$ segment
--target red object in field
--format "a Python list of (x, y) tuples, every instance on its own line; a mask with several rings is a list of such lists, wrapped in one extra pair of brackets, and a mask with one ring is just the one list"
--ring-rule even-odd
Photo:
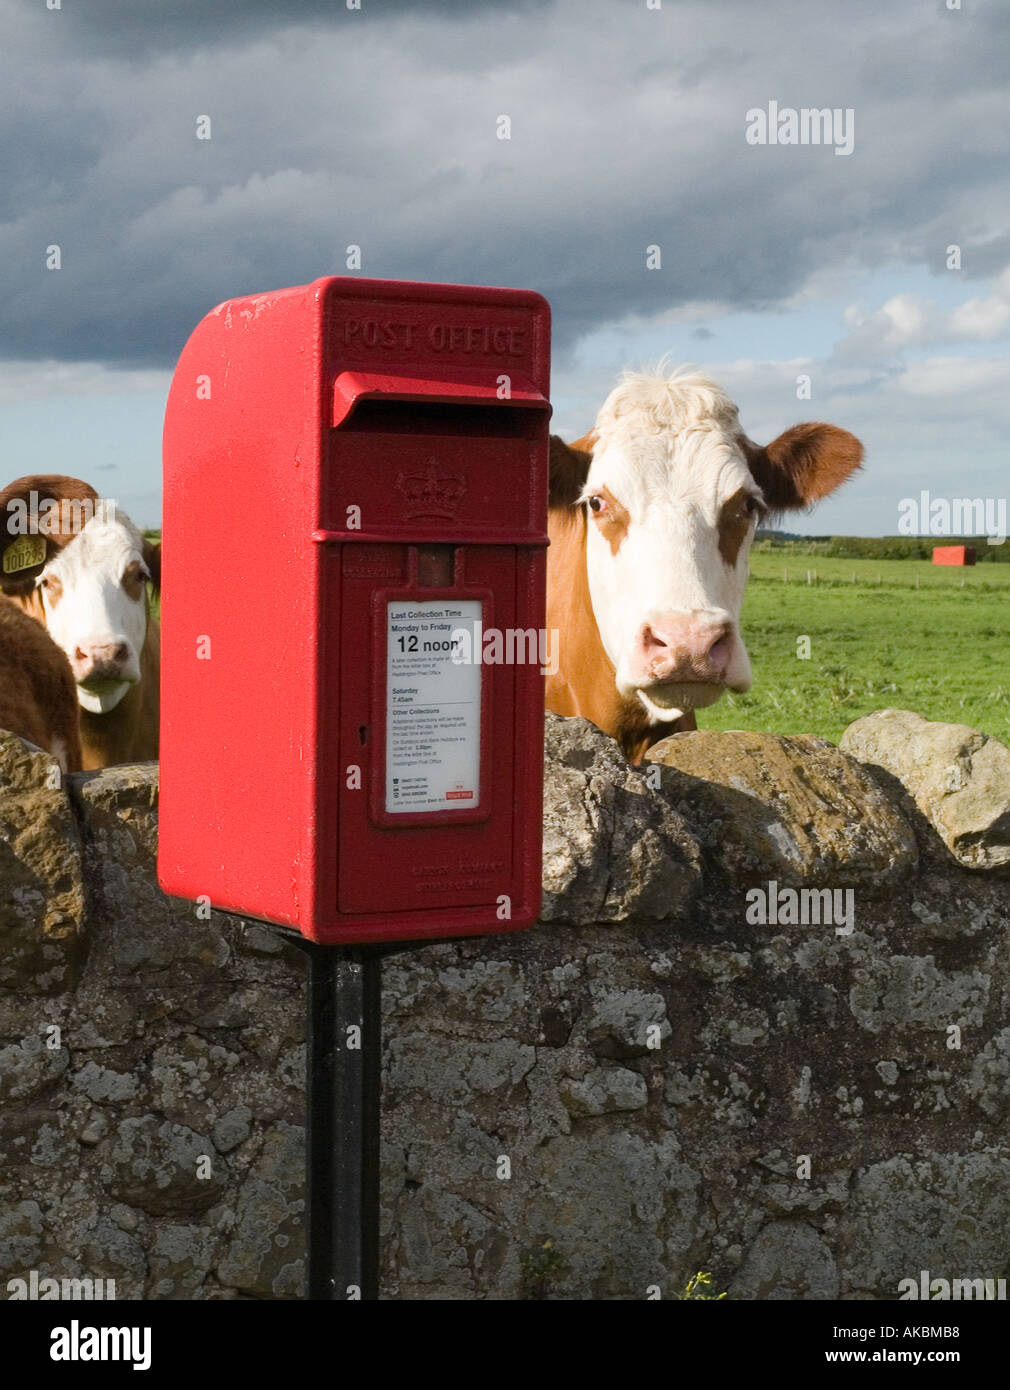
[(225, 302), (198, 324), (176, 367), (165, 419), (162, 698), (159, 881), (166, 892), (294, 928), (316, 943), (342, 944), (500, 932), (531, 925), (540, 911), (544, 679), (535, 639), (545, 626), (550, 308), (534, 292), (329, 277), (314, 284)]
[(936, 565), (967, 566), (972, 566), (976, 564), (977, 555), (975, 547), (961, 546), (934, 547), (932, 554), (932, 563)]

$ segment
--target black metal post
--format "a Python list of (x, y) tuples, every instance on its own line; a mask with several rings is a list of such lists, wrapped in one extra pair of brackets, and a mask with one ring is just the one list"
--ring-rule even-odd
[(378, 1299), (379, 1233), (379, 1132), (381, 1080), (381, 948), (324, 946), (303, 942), (308, 957), (307, 1026), (307, 1156), (306, 1296), (312, 1300)]

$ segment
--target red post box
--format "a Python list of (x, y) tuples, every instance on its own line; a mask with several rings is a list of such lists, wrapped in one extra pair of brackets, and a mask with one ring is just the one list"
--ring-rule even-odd
[(539, 912), (542, 820), (543, 661), (549, 401), (549, 307), (534, 292), (328, 277), (310, 285), (224, 302), (199, 324), (179, 358), (165, 419), (162, 702), (159, 880), (166, 892), (294, 928), (313, 942), (339, 944), (497, 932), (529, 926)]

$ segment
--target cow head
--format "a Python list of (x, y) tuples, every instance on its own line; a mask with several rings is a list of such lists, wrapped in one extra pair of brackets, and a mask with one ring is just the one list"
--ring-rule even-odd
[(754, 444), (741, 432), (736, 406), (718, 386), (700, 374), (677, 373), (669, 378), (628, 373), (605, 401), (590, 436), (579, 442), (585, 462), (581, 487), (571, 500), (586, 509), (588, 580), (593, 609), (604, 648), (614, 667), (619, 693), (641, 702), (652, 724), (673, 720), (681, 713), (715, 703), (726, 689), (744, 691), (751, 683), (751, 667), (739, 626), (749, 551), (757, 524), (767, 513), (805, 508), (833, 491), (861, 464), (862, 446), (852, 435), (829, 424), (811, 423), (794, 426), (764, 448)]
[(160, 583), (160, 548), (151, 545), (115, 504), (102, 502), (89, 486), (77, 480), (52, 476), (21, 479), (0, 493), (0, 546), (3, 557), (3, 587), (38, 616), (67, 656), (75, 678), (80, 706), (93, 714), (111, 711), (141, 678), (141, 657), (148, 626), (147, 582)]

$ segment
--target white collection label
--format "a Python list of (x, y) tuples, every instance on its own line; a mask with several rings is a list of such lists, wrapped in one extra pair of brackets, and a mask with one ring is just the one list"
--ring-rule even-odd
[(458, 628), (470, 633), (482, 619), (482, 603), (476, 600), (394, 601), (387, 604), (386, 721), (386, 812), (391, 813), (474, 809), (480, 802), (481, 665), (453, 661), (453, 653), (460, 650), (459, 639), (452, 636)]

